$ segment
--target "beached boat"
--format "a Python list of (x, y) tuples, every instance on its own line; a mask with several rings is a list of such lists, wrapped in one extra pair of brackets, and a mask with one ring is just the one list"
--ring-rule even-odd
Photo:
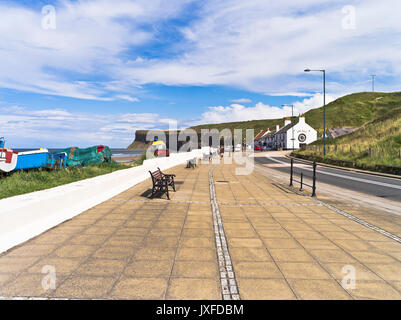
[(45, 167), (52, 168), (58, 168), (65, 167), (66, 161), (66, 153), (51, 155), (47, 149), (43, 149), (21, 152), (16, 151), (5, 147), (5, 142), (4, 138), (0, 138), (0, 172), (8, 173), (17, 170), (25, 170), (29, 169)]

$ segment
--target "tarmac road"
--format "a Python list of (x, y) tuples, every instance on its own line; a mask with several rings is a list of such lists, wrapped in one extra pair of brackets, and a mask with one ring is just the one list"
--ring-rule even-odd
[[(317, 171), (317, 184), (320, 182), (342, 188), (352, 190), (357, 192), (382, 198), (394, 201), (401, 202), (401, 179), (371, 175), (372, 174), (358, 173), (344, 170), (318, 166)], [(287, 174), (289, 180), (290, 172), (290, 159), (282, 156), (277, 156), (277, 157), (269, 155), (265, 157), (255, 157), (255, 162), (261, 164), (267, 165), (270, 169), (274, 169)], [(299, 180), (300, 173), (303, 172), (304, 178), (308, 179), (307, 183), (310, 184), (310, 179), (312, 179), (312, 165), (301, 162), (294, 159), (294, 179)], [(401, 204), (400, 205), (400, 213), (401, 211)]]

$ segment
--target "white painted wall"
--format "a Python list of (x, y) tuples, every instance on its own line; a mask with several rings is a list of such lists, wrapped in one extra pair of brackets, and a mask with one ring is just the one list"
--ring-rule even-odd
[[(298, 138), (301, 133), (302, 135), (302, 133), (306, 135), (306, 139), (304, 143), (309, 144), (317, 140), (317, 131), (307, 124), (305, 123), (298, 123), (293, 127), (294, 131), (294, 135), (295, 139), (294, 144), (296, 149), (300, 148), (300, 143), (301, 143)], [(288, 133), (289, 139), (293, 138), (292, 137), (292, 133), (290, 130)], [(292, 148), (292, 140), (288, 140), (291, 142), (288, 145), (289, 148)]]
[[(299, 148), (301, 143), (304, 143), (308, 144), (313, 142), (317, 140), (317, 131), (305, 122), (305, 118), (301, 117), (300, 117), (298, 122), (294, 127), (289, 129), (286, 134), (285, 141), (286, 145), (285, 148), (288, 149), (292, 149), (293, 147), (292, 137), (294, 136), (294, 148), (297, 149)], [(299, 136), (300, 134), (305, 134), (307, 139), (303, 142), (299, 142)]]
[(162, 171), (184, 163), (193, 157), (201, 158), (204, 153), (209, 154), (208, 147), (189, 152), (173, 154), (169, 157), (146, 160), (142, 166), (131, 168), (92, 178), (45, 190), (17, 196), (0, 200), (0, 253), (28, 240), (65, 221), (72, 218), (89, 209), (121, 193), (137, 184), (150, 178), (149, 170), (154, 172), (159, 166)]

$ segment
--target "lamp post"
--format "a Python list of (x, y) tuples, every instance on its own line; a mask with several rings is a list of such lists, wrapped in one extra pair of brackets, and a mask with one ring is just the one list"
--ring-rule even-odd
[(324, 115), (323, 120), (324, 124), (323, 141), (323, 156), (326, 156), (326, 76), (326, 72), (324, 69), (320, 70), (317, 70), (305, 69), (304, 72), (322, 72), (323, 74), (323, 97), (324, 107), (323, 111)]
[[(294, 141), (295, 141), (294, 134), (294, 126), (292, 126), (292, 150), (295, 150)], [(294, 105), (290, 104), (292, 105), (288, 104), (283, 104), (282, 107), (287, 106), (291, 107), (292, 109), (292, 115), (291, 119), (293, 122), (294, 112)]]

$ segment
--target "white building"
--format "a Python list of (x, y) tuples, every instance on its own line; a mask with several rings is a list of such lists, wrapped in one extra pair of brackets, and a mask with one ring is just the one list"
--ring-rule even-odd
[(271, 136), (267, 137), (268, 141), (265, 143), (272, 143), (272, 148), (279, 149), (297, 149), (304, 145), (309, 144), (317, 140), (317, 131), (305, 122), (305, 118), (302, 114), (299, 118), (298, 123), (291, 123), (290, 117), (285, 119), (284, 127), (280, 129), (277, 125), (276, 132)]

